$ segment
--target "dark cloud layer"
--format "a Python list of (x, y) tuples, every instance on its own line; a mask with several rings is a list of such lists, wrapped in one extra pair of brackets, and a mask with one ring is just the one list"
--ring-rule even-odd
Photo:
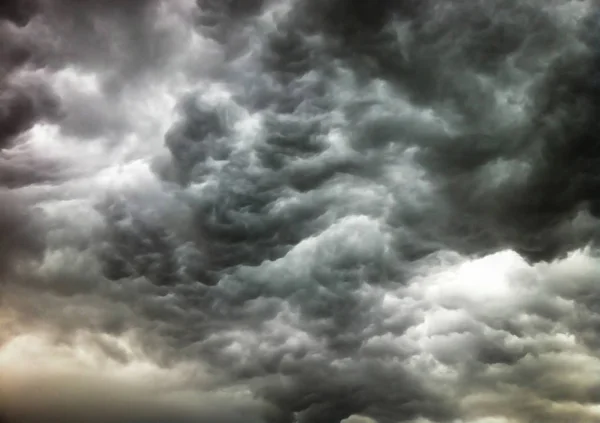
[(597, 149), (598, 80), (597, 11), (592, 1), (484, 0), (474, 2), (313, 0), (259, 1), (39, 1), (0, 4), (0, 341), (0, 419), (12, 423), (46, 421), (331, 423), (360, 421), (426, 423), (594, 422), (598, 420), (597, 345), (598, 204)]

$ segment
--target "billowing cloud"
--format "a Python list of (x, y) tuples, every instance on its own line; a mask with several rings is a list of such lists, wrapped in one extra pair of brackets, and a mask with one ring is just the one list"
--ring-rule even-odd
[(1, 3), (0, 10), (0, 419), (2, 423), (87, 422), (460, 423), (596, 422), (600, 418), (597, 351), (598, 199), (598, 88), (597, 7), (592, 1), (484, 0), (474, 2), (317, 0), (247, 1), (138, 0), (125, 1), (33, 1)]

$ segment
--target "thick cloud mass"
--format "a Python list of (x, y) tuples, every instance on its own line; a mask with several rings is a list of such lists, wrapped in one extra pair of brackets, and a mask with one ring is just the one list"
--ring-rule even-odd
[(206, 423), (551, 423), (600, 421), (599, 286), (600, 146), (600, 12), (592, 0), (363, 1), (345, 0), (134, 0), (129, 1), (33, 0), (0, 3), (0, 422)]

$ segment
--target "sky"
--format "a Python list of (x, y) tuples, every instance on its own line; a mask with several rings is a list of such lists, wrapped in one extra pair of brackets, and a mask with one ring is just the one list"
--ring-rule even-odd
[(594, 0), (194, 0), (5, 0), (0, 3), (0, 423), (488, 423), (590, 423), (600, 421), (600, 307), (600, 199), (600, 123), (600, 12)]

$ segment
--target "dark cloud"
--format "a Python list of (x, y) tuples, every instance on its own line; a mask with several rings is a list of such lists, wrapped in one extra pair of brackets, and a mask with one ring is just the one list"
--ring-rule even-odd
[(26, 25), (37, 10), (37, 2), (34, 0), (6, 0), (0, 7), (0, 18), (7, 21), (13, 22), (20, 26)]
[(56, 117), (58, 113), (57, 106), (57, 100), (44, 84), (40, 81), (31, 80), (33, 81), (20, 81), (12, 84), (8, 83), (0, 88), (0, 103), (1, 107), (0, 120), (0, 138), (4, 146), (21, 133), (29, 129), (37, 121), (44, 118), (49, 118)]
[[(395, 199), (387, 215), (397, 254), (409, 261), (441, 248), (479, 254), (503, 248), (516, 248), (532, 260), (547, 259), (591, 241), (596, 225), (576, 227), (588, 182), (577, 185), (571, 178), (581, 169), (574, 157), (580, 157), (595, 110), (594, 92), (586, 84), (593, 72), (590, 51), (577, 33), (568, 39), (561, 36), (563, 22), (533, 2), (521, 6), (508, 2), (433, 7), (402, 5), (406, 10), (396, 10), (398, 21), (390, 22), (389, 7), (383, 1), (366, 10), (350, 2), (334, 2), (297, 8), (288, 20), (270, 35), (262, 56), (266, 69), (275, 71), (272, 80), (260, 82), (267, 91), (266, 143), (259, 143), (258, 157), (238, 157), (222, 147), (236, 134), (223, 130), (222, 118), (206, 105), (184, 110), (186, 120), (168, 140), (175, 159), (191, 178), (201, 182), (212, 169), (205, 166), (209, 159), (228, 160), (209, 195), (204, 195), (198, 208), (202, 236), (226, 272), (231, 266), (246, 265), (220, 281), (232, 303), (249, 307), (239, 322), (257, 315), (254, 306), (264, 298), (282, 298), (295, 306), (306, 321), (319, 321), (302, 329), (323, 343), (323, 362), (366, 359), (358, 351), (366, 340), (364, 332), (374, 317), (372, 304), (361, 304), (356, 290), (364, 280), (371, 284), (407, 281), (400, 262), (369, 255), (369, 248), (345, 251), (351, 233), (361, 233), (366, 246), (370, 227), (360, 225), (319, 248), (332, 207), (342, 216), (360, 212), (379, 217), (382, 205), (362, 203), (351, 195), (353, 186), (377, 192), (365, 179), (375, 179)], [(335, 419), (367, 410), (385, 422), (385, 411), (394, 401), (383, 393), (363, 403), (352, 399), (350, 408), (321, 392), (306, 406), (306, 414)], [(473, 359), (488, 365), (514, 365), (526, 355), (485, 337), (474, 344)], [(399, 158), (412, 149), (416, 151), (414, 168), (406, 178), (425, 178), (423, 193), (415, 192), (420, 185), (394, 186), (393, 171)], [(283, 351), (265, 362), (265, 350), (239, 369), (241, 376), (283, 372)], [(357, 78), (339, 82), (324, 56), (349, 69), (358, 69)], [(326, 138), (339, 127), (341, 143), (349, 142), (352, 150), (339, 154)], [(298, 385), (284, 402), (293, 403), (307, 385), (312, 393), (317, 382)], [(413, 413), (443, 420), (443, 413), (436, 416), (430, 401)], [(439, 352), (441, 362), (454, 363), (465, 350)], [(366, 392), (373, 392), (383, 378), (362, 376)], [(208, 350), (221, 365), (235, 365), (216, 356), (224, 345), (217, 344)], [(309, 234), (315, 235), (313, 247), (302, 248), (298, 242)], [(570, 60), (546, 61), (561, 48)], [(345, 188), (346, 196), (326, 195), (336, 186)], [(315, 364), (297, 364), (299, 373), (307, 373)], [(341, 388), (332, 388), (343, 398), (355, 398)], [(328, 407), (344, 413), (330, 417)], [(420, 196), (433, 195), (435, 199), (424, 203)], [(403, 380), (402, 365), (393, 375)], [(303, 357), (289, 359), (297, 363), (309, 361)], [(291, 206), (272, 207), (287, 200)], [(235, 103), (227, 116), (235, 116)], [(382, 237), (371, 245), (385, 244)], [(314, 51), (318, 39), (323, 49)], [(400, 324), (398, 335), (408, 327)], [(335, 375), (321, 380), (338, 380)]]
[[(157, 1), (106, 2), (72, 1), (3, 5), (3, 77), (0, 94), (0, 182), (5, 187), (0, 202), (0, 268), (8, 270), (2, 284), (3, 308), (16, 328), (0, 348), (0, 370), (34, 358), (76, 373), (45, 378), (15, 370), (22, 383), (0, 382), (0, 410), (10, 422), (58, 421), (149, 422), (233, 421), (327, 423), (362, 417), (385, 422), (479, 423), (481, 417), (525, 421), (594, 421), (598, 387), (589, 375), (597, 371), (597, 275), (596, 127), (597, 103), (594, 5), (560, 0), (454, 2), (328, 1)], [(137, 385), (84, 376), (117, 369)], [(160, 373), (160, 395), (148, 388), (149, 368)]]
[(35, 221), (31, 219), (25, 205), (20, 201), (18, 197), (5, 190), (0, 190), (0, 229), (3, 234), (0, 244), (0, 277), (4, 278), (8, 278), (11, 272), (15, 270), (14, 266), (18, 265), (19, 261), (29, 259), (35, 256), (43, 246), (40, 242), (36, 233), (39, 228), (36, 228)]

